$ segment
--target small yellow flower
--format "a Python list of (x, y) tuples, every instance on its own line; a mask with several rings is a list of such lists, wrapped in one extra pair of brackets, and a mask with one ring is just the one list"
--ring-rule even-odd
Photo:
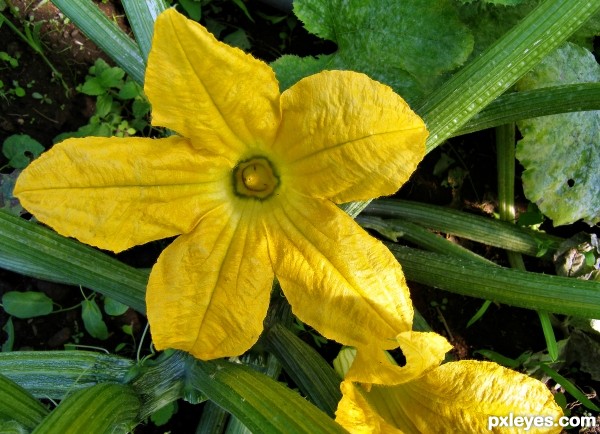
[(429, 433), (468, 434), (492, 432), (497, 433), (524, 433), (524, 427), (507, 427), (505, 423), (494, 425), (494, 417), (528, 417), (529, 428), (528, 433), (559, 433), (561, 429), (558, 422), (563, 413), (546, 386), (537, 380), (491, 362), (468, 360), (447, 363), (440, 365), (445, 355), (452, 347), (445, 338), (434, 333), (403, 332), (396, 337), (407, 363), (401, 368), (389, 360), (389, 355), (375, 347), (343, 350), (348, 352), (338, 359), (342, 369), (349, 367), (341, 386), (343, 396), (336, 413), (336, 421), (353, 434), (362, 433), (402, 433), (406, 434)]
[(413, 312), (401, 267), (387, 249), (360, 228), (334, 204), (392, 194), (406, 181), (424, 155), (425, 125), (390, 88), (355, 72), (327, 71), (308, 77), (281, 94), (272, 68), (237, 49), (218, 42), (206, 29), (170, 9), (158, 16), (145, 79), (145, 91), (153, 107), (153, 124), (171, 129), (180, 135), (162, 139), (130, 138), (89, 138), (65, 140), (33, 162), (20, 176), (14, 192), (26, 209), (59, 233), (116, 252), (157, 239), (180, 235), (161, 255), (151, 273), (147, 289), (147, 311), (155, 347), (183, 349), (202, 359), (242, 354), (255, 343), (262, 331), (274, 275), (278, 280), (296, 315), (327, 337), (351, 346), (375, 342), (388, 349), (399, 332), (410, 328)]

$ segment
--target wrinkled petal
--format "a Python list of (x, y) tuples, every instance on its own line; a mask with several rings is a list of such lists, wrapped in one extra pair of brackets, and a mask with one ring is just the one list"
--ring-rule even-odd
[(373, 434), (377, 433), (388, 434), (403, 434), (400, 430), (387, 423), (382, 417), (373, 410), (368, 402), (362, 394), (360, 388), (356, 386), (350, 381), (345, 380), (341, 383), (340, 387), (343, 395), (338, 405), (336, 412), (336, 422), (353, 434)]
[[(444, 359), (446, 353), (452, 349), (452, 345), (442, 336), (436, 333), (408, 331), (400, 334), (395, 338), (406, 360), (405, 366), (399, 366), (391, 361), (388, 355), (380, 349), (374, 346), (358, 348), (356, 357), (347, 374), (345, 379), (357, 382), (390, 386), (409, 382), (420, 377), (430, 370), (437, 368)], [(377, 365), (377, 369), (372, 368)]]
[(182, 135), (191, 138), (194, 146), (226, 155), (236, 161), (239, 154), (253, 148), (271, 144), (277, 129), (280, 117), (278, 83), (272, 70), (268, 65), (237, 49), (218, 41), (201, 25), (185, 18), (173, 9), (168, 9), (157, 18), (154, 31), (154, 36), (145, 77), (145, 92), (152, 104), (152, 124), (170, 128)]
[(394, 193), (410, 176), (423, 157), (425, 140), (428, 134), (424, 123), (392, 89), (371, 79), (364, 74), (348, 71), (324, 71), (299, 81), (281, 95), (282, 121), (273, 149), (287, 161), (289, 174), (295, 188), (308, 195), (330, 199), (337, 203), (368, 199)]
[[(470, 361), (449, 362), (430, 371), (425, 375), (411, 382), (395, 387), (374, 386), (367, 394), (367, 398), (375, 410), (388, 422), (404, 431), (406, 426), (416, 426), (422, 433), (468, 433), (489, 432), (488, 423), (490, 416), (532, 416), (550, 417), (556, 423), (562, 415), (562, 411), (555, 402), (551, 393), (544, 384), (532, 378), (490, 362)], [(527, 433), (559, 433), (562, 428), (553, 426), (541, 428), (532, 427)], [(523, 433), (525, 428), (497, 426), (493, 432), (500, 433)]]
[(163, 139), (89, 137), (82, 139), (69, 139), (55, 146), (30, 164), (19, 176), (14, 192), (23, 206), (39, 220), (52, 227), (62, 235), (74, 237), (85, 243), (118, 252), (135, 245), (192, 231), (201, 216), (225, 198), (231, 170), (229, 163), (221, 157), (200, 155), (185, 138), (175, 136)]
[(205, 360), (242, 354), (256, 342), (263, 328), (263, 321), (268, 307), (273, 276), (268, 257), (266, 239), (256, 216), (256, 207), (260, 202), (249, 200), (244, 209), (238, 212), (227, 206), (216, 209), (202, 220), (194, 232), (179, 237), (163, 251), (151, 273), (146, 294), (147, 312), (154, 344), (157, 349), (175, 348), (186, 351), (198, 358)]
[(370, 236), (349, 217), (329, 201), (299, 197), (291, 192), (280, 198), (282, 206), (273, 210), (268, 223), (268, 237), (269, 251), (276, 275), (295, 314), (326, 337), (350, 346), (362, 346), (372, 342), (382, 348), (396, 347), (395, 335), (411, 328), (413, 311), (409, 293), (400, 265), (382, 243)]

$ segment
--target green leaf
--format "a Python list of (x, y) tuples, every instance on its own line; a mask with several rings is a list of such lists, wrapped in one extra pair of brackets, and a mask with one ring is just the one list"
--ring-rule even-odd
[(285, 90), (302, 78), (318, 72), (327, 68), (331, 60), (331, 55), (323, 55), (315, 57), (301, 57), (294, 55), (283, 55), (275, 61), (270, 64), (275, 70), (279, 84), (281, 90)]
[(82, 317), (85, 328), (92, 337), (103, 340), (108, 339), (108, 329), (102, 318), (102, 314), (95, 300), (84, 300), (82, 303)]
[(135, 118), (141, 118), (147, 115), (150, 111), (151, 106), (150, 106), (149, 102), (145, 99), (136, 99), (132, 104), (132, 112)]
[(123, 314), (127, 311), (129, 307), (125, 304), (121, 303), (110, 297), (104, 297), (104, 310), (108, 315), (113, 316), (119, 316)]
[(247, 51), (251, 48), (251, 44), (246, 32), (242, 29), (239, 29), (228, 35), (222, 41), (228, 44), (237, 47), (245, 51)]
[[(600, 184), (600, 153), (598, 153), (598, 137), (600, 137), (600, 111), (589, 111), (543, 117), (517, 122), (524, 139), (518, 142), (517, 157), (525, 168), (522, 176), (525, 194), (529, 200), (536, 203), (541, 211), (553, 220), (555, 226), (569, 224), (581, 219), (592, 225), (600, 221), (600, 196), (597, 189)], [(568, 43), (545, 58), (543, 62), (517, 84), (519, 90), (528, 90), (552, 86), (585, 82), (600, 82), (600, 67), (592, 54), (584, 48)]]
[(176, 401), (173, 401), (153, 413), (150, 417), (151, 421), (157, 426), (161, 426), (166, 424), (177, 411), (178, 407)]
[[(508, 6), (514, 6), (523, 3), (528, 0), (482, 0), (483, 2), (492, 4)], [(466, 0), (460, 0), (464, 2)], [(468, 0), (471, 1), (473, 0)]]
[(83, 433), (106, 434), (118, 432), (129, 432), (137, 422), (137, 415), (140, 408), (140, 400), (130, 386), (118, 384), (102, 383), (73, 393), (60, 403), (43, 421), (33, 432), (33, 434), (54, 434), (63, 433), (72, 434)]
[(45, 407), (23, 388), (0, 373), (0, 421), (13, 420), (25, 428), (31, 430), (37, 426), (49, 412)]
[(2, 151), (5, 157), (9, 159), (9, 165), (14, 168), (21, 169), (26, 167), (30, 163), (31, 159), (35, 158), (41, 154), (45, 149), (40, 143), (28, 135), (24, 134), (16, 134), (9, 137), (3, 142)]
[(118, 93), (118, 98), (125, 100), (132, 99), (140, 95), (141, 93), (141, 87), (136, 83), (132, 81), (127, 81), (121, 88)]
[(2, 305), (7, 313), (18, 318), (29, 318), (47, 315), (52, 312), (53, 308), (52, 300), (42, 292), (27, 291), (29, 292), (8, 291), (2, 296)]
[[(516, 370), (522, 365), (523, 361), (523, 355), (516, 359), (512, 359), (504, 356), (492, 350), (483, 349), (474, 351), (474, 354), (478, 354), (483, 356), (491, 360), (496, 363)], [(524, 356), (527, 358), (527, 355)]]
[(113, 103), (113, 99), (111, 95), (105, 93), (98, 96), (96, 102), (96, 115), (102, 118), (106, 117), (111, 111)]
[[(360, 71), (391, 86), (410, 102), (431, 91), (442, 79), (442, 74), (461, 66), (471, 52), (473, 41), (469, 31), (460, 21), (454, 4), (448, 0), (431, 1), (427, 0), (385, 0), (374, 2), (367, 0), (360, 0), (349, 3), (341, 0), (296, 0), (294, 4), (294, 12), (304, 23), (308, 31), (337, 44), (338, 49), (334, 54), (321, 56), (317, 62), (311, 57), (300, 60), (294, 57), (285, 56), (272, 63), (282, 83), (293, 83), (307, 74), (316, 72), (324, 68)], [(305, 62), (295, 73), (288, 63), (296, 65)]]
[(596, 412), (600, 412), (600, 408), (597, 406), (574, 384), (544, 363), (540, 363), (539, 366), (542, 371), (562, 386), (563, 386), (565, 390), (573, 396), (587, 408), (591, 410)]
[(122, 80), (125, 74), (124, 70), (118, 67), (111, 67), (104, 70), (99, 74), (97, 75), (100, 83), (102, 87), (106, 89), (115, 88), (119, 88), (122, 84)]
[(93, 96), (97, 96), (106, 93), (106, 89), (97, 77), (88, 77), (82, 85), (78, 87), (78, 91), (87, 95)]
[(200, 0), (179, 0), (178, 3), (179, 5), (192, 20), (199, 21), (202, 15), (202, 5)]

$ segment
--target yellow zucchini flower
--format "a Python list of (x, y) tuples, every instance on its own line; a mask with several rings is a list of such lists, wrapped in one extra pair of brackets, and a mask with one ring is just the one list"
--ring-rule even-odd
[(343, 395), (336, 412), (336, 421), (353, 434), (391, 434), (446, 433), (450, 434), (501, 433), (561, 433), (559, 422), (563, 414), (547, 387), (538, 380), (491, 362), (468, 360), (450, 362), (440, 365), (445, 355), (452, 347), (444, 337), (433, 333), (403, 332), (396, 337), (407, 363), (400, 367), (390, 360), (389, 354), (374, 347), (360, 349), (344, 349), (334, 363), (337, 370), (346, 374), (341, 386)]
[(392, 254), (335, 205), (394, 193), (407, 180), (423, 156), (427, 130), (422, 120), (388, 87), (358, 73), (347, 71), (327, 71), (305, 78), (281, 94), (273, 71), (267, 64), (216, 40), (205, 28), (170, 9), (158, 16), (143, 87), (152, 105), (152, 125), (169, 128), (179, 134), (166, 138), (95, 138), (68, 139), (41, 156), (20, 175), (14, 192), (27, 210), (61, 234), (101, 248), (117, 252), (158, 239), (180, 235), (162, 252), (150, 275), (146, 294), (147, 313), (156, 349), (177, 348), (204, 359), (238, 355), (251, 348), (261, 333), (275, 276), (297, 316), (327, 337), (348, 345), (360, 345), (372, 340), (387, 348), (399, 332), (410, 329), (413, 311), (402, 271)]

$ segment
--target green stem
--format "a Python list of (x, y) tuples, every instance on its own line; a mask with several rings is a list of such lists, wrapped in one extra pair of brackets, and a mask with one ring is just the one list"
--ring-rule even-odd
[(234, 415), (247, 427), (254, 432), (269, 433), (341, 433), (345, 431), (331, 419), (295, 392), (283, 385), (245, 366), (224, 361), (211, 361), (196, 364), (190, 374), (191, 385), (204, 393), (211, 400)]
[(572, 84), (505, 94), (496, 99), (459, 129), (452, 135), (461, 135), (518, 121), (524, 119), (556, 114), (581, 111), (600, 110), (600, 83), (587, 83), (583, 84)]
[(590, 17), (600, 10), (600, 2), (585, 0), (548, 0), (542, 3), (518, 24), (493, 45), (457, 73), (432, 95), (428, 97), (424, 104), (416, 109), (423, 117), (431, 133), (425, 146), (427, 153), (436, 148), (486, 106), (509, 88), (520, 78), (540, 62), (545, 56), (564, 42)]
[(28, 276), (51, 281), (83, 286), (97, 291), (131, 307), (140, 312), (145, 312), (145, 289), (149, 272), (130, 267), (91, 247), (61, 236), (43, 226), (0, 211), (0, 267)]
[(135, 0), (123, 0), (122, 3), (126, 13), (128, 21), (133, 31), (137, 43), (144, 59), (147, 59), (151, 46), (155, 20), (160, 13), (167, 9), (168, 6), (164, 0), (147, 0), (143, 1)]
[(372, 202), (364, 213), (368, 215), (390, 218), (401, 218), (436, 231), (443, 232), (504, 249), (523, 253), (528, 255), (537, 256), (556, 250), (562, 241), (561, 238), (503, 222), (444, 207), (403, 200), (380, 199)]
[(384, 220), (378, 217), (363, 215), (356, 218), (356, 221), (362, 226), (369, 229), (375, 230), (384, 236), (395, 242), (402, 238), (420, 247), (433, 252), (449, 255), (459, 258), (470, 260), (483, 262), (489, 265), (496, 265), (491, 261), (489, 261), (481, 256), (437, 234), (433, 233), (422, 226), (400, 219), (388, 219)]
[(276, 324), (267, 331), (265, 338), (268, 348), (282, 363), (286, 372), (315, 405), (328, 414), (334, 416), (337, 405), (341, 398), (339, 387), (341, 381), (333, 369), (317, 352), (288, 329), (280, 324)]
[(88, 0), (52, 0), (55, 5), (90, 39), (95, 43), (138, 83), (143, 84), (144, 80), (145, 66), (144, 59), (137, 44), (128, 36), (92, 2)]
[(53, 74), (61, 83), (66, 92), (69, 90), (69, 86), (64, 80), (62, 74), (59, 72), (45, 55), (42, 48), (37, 41), (34, 41), (32, 37), (24, 34), (3, 14), (0, 11), (0, 26), (2, 22), (6, 23), (10, 29), (22, 39), (26, 43), (27, 43), (32, 50), (41, 57), (44, 62), (51, 70)]
[[(510, 123), (496, 128), (497, 167), (498, 171), (498, 191), (499, 211), (500, 219), (509, 222), (515, 222), (516, 216), (514, 201), (515, 161), (516, 157), (515, 152), (515, 144), (516, 128), (514, 123)], [(550, 313), (542, 310), (537, 310), (544, 335), (549, 355), (554, 362), (558, 357), (558, 347), (553, 329), (551, 325)], [(507, 251), (508, 260), (512, 268), (523, 271), (527, 271), (521, 254), (513, 251)]]
[(456, 293), (535, 310), (542, 310), (587, 318), (600, 318), (600, 283), (538, 273), (527, 272), (495, 266), (484, 265), (480, 263), (410, 248), (391, 243), (385, 243), (401, 264), (408, 280)]

